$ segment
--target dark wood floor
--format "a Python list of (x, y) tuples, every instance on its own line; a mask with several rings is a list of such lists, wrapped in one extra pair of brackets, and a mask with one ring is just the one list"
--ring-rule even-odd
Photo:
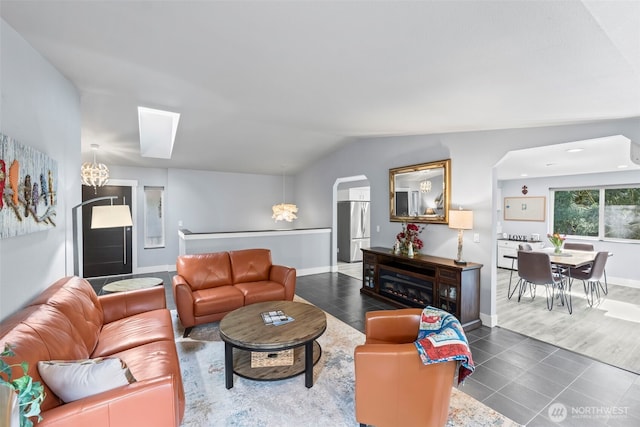
[[(640, 426), (640, 377), (636, 374), (613, 367), (586, 357), (499, 327), (491, 328), (483, 327), (467, 333), (477, 370), (459, 389), (522, 425), (555, 427), (562, 426)], [(364, 313), (374, 310), (393, 309), (393, 307), (360, 293), (361, 281), (340, 273), (321, 273), (297, 278), (296, 294), (364, 333)], [(157, 273), (90, 280), (97, 293), (107, 283), (129, 277), (162, 277), (165, 284), (168, 308), (176, 309), (170, 287), (172, 272)], [(564, 411), (565, 418), (558, 423)]]

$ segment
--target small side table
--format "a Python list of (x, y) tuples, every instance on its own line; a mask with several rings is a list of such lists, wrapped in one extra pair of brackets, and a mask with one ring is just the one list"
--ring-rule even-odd
[(128, 291), (140, 289), (149, 288), (163, 284), (163, 280), (159, 278), (151, 277), (146, 277), (142, 278), (138, 278), (126, 279), (113, 282), (109, 283), (102, 287), (100, 294)]

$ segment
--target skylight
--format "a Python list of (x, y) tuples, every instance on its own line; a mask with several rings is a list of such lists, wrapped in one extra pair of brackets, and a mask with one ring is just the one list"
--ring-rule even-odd
[(146, 157), (170, 159), (176, 135), (180, 114), (172, 112), (148, 108), (138, 106), (140, 142), (140, 153), (142, 157)]

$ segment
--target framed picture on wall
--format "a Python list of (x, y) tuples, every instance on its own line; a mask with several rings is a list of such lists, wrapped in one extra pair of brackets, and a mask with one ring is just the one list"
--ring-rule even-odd
[(538, 197), (504, 197), (504, 220), (523, 221), (545, 221), (546, 207), (546, 197), (542, 196)]

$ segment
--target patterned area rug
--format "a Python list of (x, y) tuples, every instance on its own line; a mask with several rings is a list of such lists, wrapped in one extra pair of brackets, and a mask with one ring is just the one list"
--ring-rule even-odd
[[(227, 390), (224, 384), (224, 344), (219, 337), (218, 322), (196, 327), (186, 339), (182, 338), (183, 329), (176, 319), (176, 312), (172, 311), (176, 341), (182, 371), (186, 397), (186, 408), (183, 427), (224, 426), (279, 426), (321, 426), (325, 427), (356, 426), (354, 403), (354, 382), (353, 351), (355, 346), (364, 342), (364, 335), (327, 313), (327, 330), (318, 340), (322, 347), (322, 356), (314, 369), (314, 387), (306, 389), (303, 375), (283, 380), (266, 382), (248, 380), (234, 375), (234, 388)], [(447, 426), (517, 426), (517, 424), (455, 388), (452, 392), (450, 416)]]

